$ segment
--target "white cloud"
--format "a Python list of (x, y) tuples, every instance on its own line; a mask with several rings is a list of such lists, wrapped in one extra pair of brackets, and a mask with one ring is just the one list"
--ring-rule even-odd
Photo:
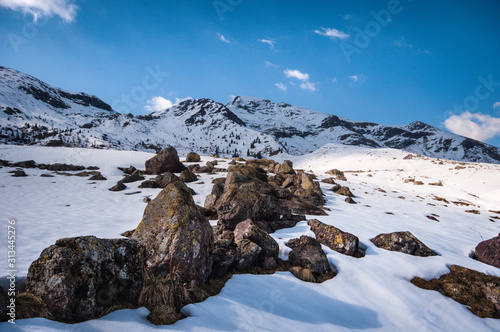
[(351, 81), (355, 83), (356, 82), (365, 82), (366, 80), (366, 76), (363, 74), (359, 74), (361, 75), (352, 75), (347, 77), (350, 79), (351, 79)]
[(296, 78), (299, 80), (304, 81), (308, 81), (310, 77), (309, 76), (307, 73), (303, 73), (298, 70), (292, 70), (288, 69), (284, 71), (286, 77), (292, 78)]
[(409, 50), (417, 54), (423, 54), (430, 55), (431, 53), (429, 50), (425, 49), (415, 48), (414, 45), (407, 42), (406, 42), (404, 37), (402, 37), (398, 40), (393, 41), (393, 45), (403, 49)]
[(266, 68), (272, 67), (276, 68), (279, 68), (279, 66), (268, 61), (265, 61)]
[(493, 104), (493, 108), (495, 109), (500, 108), (500, 102), (496, 102)]
[(316, 83), (309, 82), (305, 82), (300, 84), (300, 88), (306, 90), (313, 91), (313, 92), (317, 90), (316, 85), (318, 84)]
[(19, 11), (25, 14), (29, 14), (33, 15), (35, 21), (44, 16), (50, 17), (56, 15), (67, 22), (73, 22), (76, 16), (76, 12), (78, 8), (73, 2), (73, 0), (0, 0), (0, 6), (8, 8), (15, 11)]
[(321, 32), (320, 30), (316, 30), (314, 31), (315, 33), (323, 36), (328, 37), (331, 39), (346, 39), (350, 37), (349, 34), (347, 34), (342, 31), (332, 28), (325, 28), (321, 27)]
[(271, 47), (269, 48), (274, 48), (275, 41), (268, 39), (259, 39), (258, 41), (269, 45)]
[[(160, 96), (156, 96), (147, 101), (147, 105), (144, 106), (144, 109), (148, 111), (159, 111), (164, 110), (173, 106), (173, 104), (171, 101)], [(181, 100), (180, 99), (176, 99), (176, 103), (180, 102)]]
[(224, 37), (221, 33), (217, 33), (217, 35), (221, 41), (226, 43), (230, 43), (230, 41)]
[(288, 91), (287, 90), (287, 86), (285, 84), (281, 83), (276, 83), (275, 86), (284, 92)]
[(468, 111), (458, 115), (452, 113), (449, 118), (444, 121), (445, 127), (453, 133), (472, 138), (480, 141), (484, 141), (494, 137), (500, 135), (500, 118), (496, 118), (491, 116), (480, 113), (471, 113)]

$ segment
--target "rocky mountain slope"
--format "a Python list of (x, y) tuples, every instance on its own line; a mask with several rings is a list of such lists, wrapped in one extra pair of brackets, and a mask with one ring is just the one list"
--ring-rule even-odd
[(269, 156), (281, 152), (293, 155), (300, 155), (314, 151), (327, 143), (332, 143), (377, 148), (386, 147), (399, 149), (432, 157), (466, 161), (500, 163), (500, 150), (493, 146), (444, 131), (420, 122), (399, 126), (389, 126), (366, 122), (353, 121), (336, 116), (269, 100), (239, 96), (226, 105), (209, 99), (185, 100), (165, 110), (141, 116), (117, 113), (107, 104), (96, 97), (81, 93), (71, 93), (48, 85), (33, 77), (9, 68), (0, 67), (0, 143), (84, 147), (110, 148), (123, 150), (156, 151), (168, 145), (174, 145), (182, 154), (191, 150), (206, 154), (217, 153), (222, 155), (257, 156)]

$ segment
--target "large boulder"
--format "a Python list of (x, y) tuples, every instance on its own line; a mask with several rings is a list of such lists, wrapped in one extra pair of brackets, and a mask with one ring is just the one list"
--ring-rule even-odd
[(482, 242), (477, 245), (475, 249), (475, 254), (477, 259), (482, 262), (496, 267), (500, 269), (500, 233), (499, 235), (491, 239)]
[(233, 166), (229, 166), (227, 170), (228, 173), (231, 172), (237, 173), (245, 176), (258, 179), (263, 181), (267, 181), (267, 176), (266, 171), (261, 168), (243, 165), (237, 165)]
[(40, 298), (46, 305), (55, 320), (68, 323), (73, 323), (96, 318), (103, 314), (106, 310), (115, 305), (122, 304), (131, 307), (137, 306), (140, 293), (143, 285), (144, 271), (144, 253), (142, 247), (135, 240), (121, 239), (99, 239), (93, 236), (59, 239), (55, 244), (43, 250), (38, 259), (31, 264), (26, 281), (26, 291)]
[(178, 173), (185, 169), (185, 166), (180, 162), (179, 157), (175, 148), (169, 145), (168, 147), (159, 152), (158, 154), (145, 162), (146, 174), (160, 174), (166, 172)]
[(201, 158), (199, 157), (201, 156), (196, 153), (192, 152), (189, 152), (186, 157), (186, 162), (200, 162)]
[(299, 238), (290, 239), (285, 245), (293, 249), (289, 254), (289, 262), (292, 272), (296, 276), (305, 281), (310, 281), (320, 283), (326, 280), (333, 278), (336, 274), (331, 268), (326, 255), (322, 249), (320, 244), (316, 239), (304, 235)]
[(238, 250), (238, 255), (239, 255), (237, 263), (236, 270), (240, 272), (246, 272), (250, 270), (257, 262), (259, 256), (263, 249), (255, 243), (247, 239), (243, 239), (236, 242)]
[(377, 247), (392, 251), (396, 251), (416, 256), (420, 256), (425, 257), (438, 255), (418, 239), (411, 233), (407, 231), (404, 232), (396, 232), (385, 234), (381, 234), (370, 240), (370, 241), (374, 243)]
[(190, 190), (183, 182), (178, 181), (170, 184), (161, 191), (146, 207), (142, 221), (131, 236), (147, 248), (147, 264), (154, 274), (164, 278), (174, 272), (182, 282), (189, 283), (193, 286), (204, 282), (211, 273), (212, 263), (212, 254), (214, 241), (212, 229), (208, 221), (195, 205)]
[(424, 289), (438, 291), (444, 295), (464, 305), (474, 314), (482, 318), (500, 318), (500, 278), (495, 276), (488, 275), (456, 265), (450, 265), (450, 273), (442, 275), (439, 279), (427, 280), (417, 277), (410, 281), (415, 285)]
[(310, 219), (308, 224), (319, 242), (327, 246), (331, 249), (343, 254), (355, 257), (363, 257), (365, 254), (364, 250), (359, 246), (359, 239), (355, 235), (341, 230), (331, 225), (327, 225), (316, 219)]

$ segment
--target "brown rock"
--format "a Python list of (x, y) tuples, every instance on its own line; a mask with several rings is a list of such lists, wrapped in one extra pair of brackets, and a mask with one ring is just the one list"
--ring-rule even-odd
[(196, 175), (188, 169), (185, 169), (180, 173), (179, 180), (184, 182), (188, 183), (196, 181), (198, 179)]
[(197, 153), (191, 152), (189, 152), (186, 157), (186, 162), (200, 162), (201, 158), (200, 157)]
[(359, 239), (354, 235), (343, 231), (331, 225), (327, 225), (316, 219), (310, 219), (308, 224), (319, 242), (327, 246), (331, 249), (343, 254), (359, 258), (365, 256), (364, 250), (359, 245)]
[(385, 234), (381, 234), (370, 240), (370, 241), (374, 243), (377, 247), (392, 251), (396, 251), (416, 256), (420, 256), (425, 257), (438, 255), (423, 243), (419, 240), (410, 232), (406, 231), (407, 232), (397, 232)]
[(336, 274), (331, 268), (326, 255), (322, 249), (320, 243), (314, 238), (307, 236), (302, 236), (298, 239), (296, 238), (288, 241), (285, 245), (293, 249), (288, 255), (289, 259), (289, 263), (291, 267), (299, 267), (302, 269), (308, 269), (314, 278), (314, 280), (305, 280), (302, 278), (305, 274), (301, 273), (294, 273), (296, 276), (305, 281), (311, 281), (319, 283), (329, 279), (333, 278)]
[(450, 273), (442, 275), (439, 279), (435, 279), (428, 281), (418, 277), (414, 278), (411, 282), (418, 287), (428, 290), (433, 290), (438, 291), (444, 295), (466, 306), (473, 314), (482, 318), (500, 318), (500, 278), (495, 276), (491, 276), (456, 265), (450, 265)]
[(185, 169), (185, 167), (180, 161), (176, 149), (170, 146), (161, 151), (154, 157), (146, 161), (145, 165), (146, 167), (146, 174), (160, 174), (166, 172), (178, 173)]
[(482, 242), (477, 245), (475, 249), (475, 254), (478, 260), (484, 263), (500, 268), (500, 233), (499, 235), (491, 239)]
[(137, 306), (140, 293), (143, 285), (144, 261), (143, 252), (137, 241), (125, 239), (99, 239), (93, 236), (60, 239), (55, 244), (43, 250), (38, 259), (31, 264), (26, 281), (26, 291), (40, 298), (46, 305), (55, 320), (68, 323), (78, 322), (99, 317), (105, 310), (116, 304), (127, 304), (131, 307)]
[(135, 239), (145, 246), (147, 250), (147, 264), (154, 274), (165, 277), (172, 272), (176, 273), (182, 282), (196, 285), (205, 282), (211, 272), (213, 243), (213, 231), (208, 221), (196, 207), (189, 189), (183, 182), (178, 181), (170, 184), (161, 191), (147, 206), (142, 220), (132, 236)]
[(121, 191), (126, 189), (127, 188), (123, 183), (122, 181), (118, 181), (116, 185), (111, 188), (109, 188), (109, 191)]

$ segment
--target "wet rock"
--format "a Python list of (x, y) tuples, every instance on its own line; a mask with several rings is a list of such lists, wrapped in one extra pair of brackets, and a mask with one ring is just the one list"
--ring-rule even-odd
[(188, 169), (185, 169), (180, 173), (179, 180), (184, 182), (187, 183), (197, 181), (197, 179), (198, 179), (196, 175)]
[(196, 285), (205, 282), (211, 272), (212, 262), (212, 254), (214, 242), (212, 229), (208, 221), (196, 207), (189, 189), (183, 182), (178, 181), (170, 184), (161, 191), (156, 198), (151, 201), (146, 208), (143, 218), (132, 237), (147, 248), (147, 265), (155, 275), (165, 277), (174, 272), (182, 282)]
[(199, 157), (201, 156), (196, 153), (192, 152), (189, 152), (186, 157), (186, 162), (200, 162), (201, 158)]
[(59, 239), (55, 244), (43, 250), (38, 259), (31, 264), (26, 281), (26, 291), (40, 298), (46, 305), (55, 320), (68, 323), (78, 322), (99, 317), (105, 310), (119, 303), (133, 307), (138, 305), (138, 299), (143, 285), (144, 263), (143, 251), (136, 241), (125, 239), (99, 239), (93, 236)]
[(370, 241), (374, 243), (377, 247), (392, 251), (396, 251), (416, 256), (420, 256), (425, 257), (438, 255), (423, 243), (419, 240), (410, 232), (406, 231), (407, 232), (396, 232), (385, 234), (381, 234), (370, 240)]
[(343, 231), (331, 225), (327, 225), (316, 219), (310, 219), (308, 224), (315, 235), (317, 240), (322, 244), (327, 246), (331, 249), (343, 254), (359, 258), (365, 256), (364, 250), (359, 245), (359, 239), (354, 235)]
[(482, 318), (500, 318), (500, 278), (495, 276), (491, 276), (456, 265), (450, 265), (450, 273), (442, 275), (439, 279), (435, 279), (428, 281), (418, 277), (414, 278), (411, 282), (418, 287), (428, 290), (438, 291), (444, 295), (466, 306), (473, 314)]
[[(292, 269), (295, 273), (293, 274), (305, 281), (311, 281), (319, 283), (329, 279), (333, 278), (336, 274), (331, 268), (326, 255), (322, 249), (320, 243), (314, 238), (307, 236), (301, 236), (300, 238), (290, 239), (285, 245), (293, 249), (289, 254), (289, 263), (291, 267), (297, 267), (301, 269)], [(308, 274), (302, 269), (307, 269), (309, 273), (313, 275), (313, 281), (309, 278), (303, 278)]]
[(475, 249), (475, 254), (477, 259), (482, 262), (496, 267), (500, 269), (500, 233), (499, 235), (491, 239), (482, 242), (477, 245)]
[(115, 192), (125, 190), (127, 188), (123, 183), (122, 181), (118, 181), (116, 185), (110, 188), (109, 187), (109, 191), (113, 191)]
[(178, 173), (185, 169), (185, 167), (180, 161), (176, 149), (170, 146), (159, 152), (157, 155), (150, 159), (145, 162), (146, 170), (146, 174), (160, 174), (166, 172)]

